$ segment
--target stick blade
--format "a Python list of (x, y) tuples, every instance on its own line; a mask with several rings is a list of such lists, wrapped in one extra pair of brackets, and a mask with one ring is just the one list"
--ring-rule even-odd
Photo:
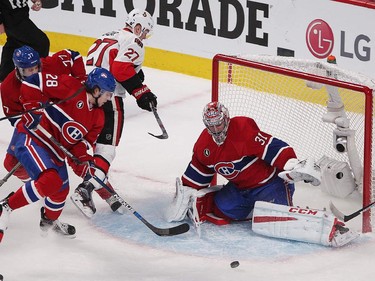
[(153, 227), (149, 227), (153, 230), (153, 232), (159, 236), (172, 236), (179, 235), (185, 233), (189, 231), (190, 227), (188, 223), (184, 223), (174, 227), (162, 229), (162, 228)]
[(339, 210), (337, 208), (333, 203), (332, 201), (329, 201), (329, 205), (330, 209), (334, 216), (341, 220), (345, 222), (345, 215)]
[(162, 135), (155, 135), (149, 132), (148, 133), (148, 134), (156, 138), (161, 139), (168, 139), (168, 137), (169, 137), (167, 133), (163, 133)]

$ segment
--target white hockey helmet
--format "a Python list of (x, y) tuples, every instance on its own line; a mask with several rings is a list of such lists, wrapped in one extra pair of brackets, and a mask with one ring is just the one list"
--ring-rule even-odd
[[(127, 20), (126, 19), (126, 24), (131, 27), (131, 28), (134, 33), (134, 28), (139, 24), (141, 27), (141, 31), (137, 36), (141, 39), (148, 38), (152, 35), (154, 25), (154, 21), (150, 13), (144, 10), (143, 11), (138, 9), (133, 9), (129, 14)], [(143, 38), (142, 37), (143, 34)]]
[(209, 102), (205, 107), (203, 111), (202, 118), (205, 125), (209, 133), (213, 138), (215, 142), (219, 145), (223, 144), (226, 138), (230, 120), (229, 113), (227, 109), (224, 105), (219, 102)]

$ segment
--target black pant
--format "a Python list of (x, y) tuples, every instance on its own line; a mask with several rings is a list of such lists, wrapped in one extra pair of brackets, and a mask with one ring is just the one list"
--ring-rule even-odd
[(41, 57), (45, 57), (49, 55), (50, 42), (46, 34), (37, 27), (28, 17), (24, 19), (15, 25), (5, 26), (5, 30), (7, 37), (7, 41), (3, 47), (1, 56), (0, 73), (0, 82), (4, 80), (7, 75), (14, 69), (13, 59), (13, 53), (15, 49), (24, 46), (22, 45), (27, 45), (31, 47), (38, 52)]

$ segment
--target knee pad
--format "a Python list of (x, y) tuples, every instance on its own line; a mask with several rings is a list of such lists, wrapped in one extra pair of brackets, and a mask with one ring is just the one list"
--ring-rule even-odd
[(56, 193), (61, 189), (63, 182), (59, 175), (57, 171), (53, 169), (49, 169), (42, 172), (37, 180), (35, 180), (35, 186), (39, 193), (41, 195), (45, 197), (49, 197)]

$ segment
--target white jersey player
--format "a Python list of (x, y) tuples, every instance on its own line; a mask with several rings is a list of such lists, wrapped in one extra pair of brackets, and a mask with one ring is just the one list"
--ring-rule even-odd
[[(146, 11), (142, 11), (135, 9), (130, 12), (126, 21), (126, 26), (122, 29), (106, 33), (97, 39), (89, 49), (86, 64), (87, 68), (94, 67), (101, 67), (111, 71), (117, 82), (114, 98), (103, 107), (105, 112), (105, 125), (98, 139), (94, 152), (96, 168), (102, 173), (100, 178), (106, 178), (111, 164), (115, 157), (115, 151), (116, 147), (119, 143), (122, 133), (124, 121), (124, 106), (123, 99), (127, 92), (135, 98), (139, 107), (145, 110), (150, 111), (157, 106), (157, 98), (150, 90), (147, 85), (143, 84), (144, 78), (143, 72), (141, 68), (144, 60), (145, 52), (143, 41), (147, 37), (152, 33), (154, 22), (150, 14)], [(107, 191), (100, 186), (95, 186), (87, 181), (83, 181), (77, 188), (71, 198), (75, 204), (86, 216), (91, 217), (96, 211), (95, 207), (91, 194), (92, 190), (96, 190), (99, 195), (108, 202), (114, 212), (117, 210), (122, 213), (122, 205)]]

